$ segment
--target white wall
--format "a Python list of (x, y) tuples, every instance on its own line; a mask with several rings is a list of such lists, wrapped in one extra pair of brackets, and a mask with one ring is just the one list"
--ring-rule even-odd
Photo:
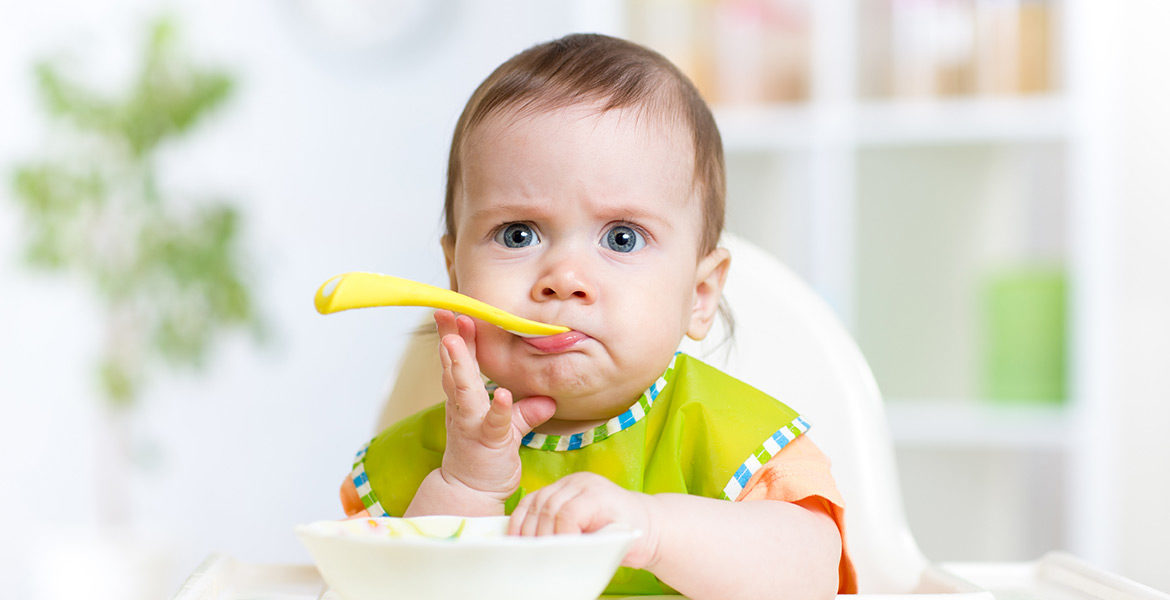
[(0, 483), (0, 588), (4, 597), (28, 597), (40, 592), (38, 569), (62, 547), (51, 540), (81, 540), (95, 523), (93, 458), (96, 396), (89, 369), (99, 338), (96, 308), (78, 282), (29, 272), (18, 261), (20, 225), (7, 182), (12, 165), (43, 150), (44, 122), (36, 108), (29, 67), (33, 59), (70, 49), (107, 80), (124, 73), (147, 18), (166, 7), (181, 19), (188, 47), (202, 60), (219, 63), (236, 73), (241, 84), (231, 104), (164, 160), (165, 189), (236, 196), (245, 214), (247, 246), (255, 267), (252, 291), (276, 337), (261, 351), (239, 338), (220, 346), (205, 378), (181, 375), (157, 379), (135, 426), (159, 451), (157, 467), (139, 474), (135, 510), (140, 529), (160, 533), (179, 548), (172, 584), (212, 550), (250, 560), (308, 562), (290, 529), (294, 523), (340, 516), (336, 490), (358, 445), (366, 440), (404, 338), (421, 314), (414, 309), (369, 311), (321, 318), (312, 309), (311, 294), (329, 275), (353, 269), (381, 271), (435, 283), (445, 282), (437, 243), (447, 144), (455, 120), (470, 91), (500, 61), (529, 45), (567, 33), (573, 19), (564, 4), (525, 0), (447, 3), (454, 13), (419, 46), (362, 53), (323, 51), (321, 43), (298, 28), (288, 2), (277, 0), (160, 3), (143, 0), (1, 2), (0, 7), (0, 165), (6, 182), (0, 186)]
[(1120, 483), (1118, 498), (1119, 529), (1117, 542), (1122, 573), (1163, 590), (1170, 590), (1170, 450), (1170, 254), (1170, 114), (1166, 109), (1170, 93), (1170, 78), (1164, 64), (1170, 50), (1166, 27), (1170, 22), (1170, 3), (1158, 0), (1130, 1), (1117, 9), (1118, 54), (1128, 58), (1117, 63), (1117, 109), (1111, 122), (1117, 169), (1112, 186), (1117, 202), (1113, 235), (1116, 243), (1118, 317), (1113, 347), (1118, 349), (1117, 386), (1118, 447), (1116, 457)]
[[(221, 2), (127, 0), (23, 2), (0, 0), (0, 171), (42, 149), (43, 121), (35, 106), (28, 67), (34, 58), (71, 48), (112, 77), (147, 16), (167, 6), (184, 21), (186, 37), (201, 58), (220, 62), (239, 75), (241, 85), (231, 105), (188, 141), (168, 153), (164, 173), (169, 188), (224, 193), (240, 198), (247, 218), (248, 247), (256, 268), (254, 293), (277, 337), (260, 351), (237, 339), (222, 346), (206, 377), (174, 376), (157, 380), (135, 425), (159, 449), (158, 467), (139, 475), (135, 510), (140, 528), (159, 532), (179, 549), (172, 580), (213, 550), (256, 561), (308, 561), (290, 532), (293, 523), (338, 515), (336, 488), (356, 446), (366, 438), (391, 369), (418, 311), (388, 310), (317, 317), (309, 297), (324, 278), (350, 268), (384, 271), (435, 283), (443, 282), (437, 239), (446, 146), (457, 113), (473, 87), (501, 60), (530, 44), (562, 34), (575, 25), (567, 2), (453, 0), (454, 18), (420, 47), (359, 54), (326, 51), (297, 27), (285, 0)], [(1117, 146), (1113, 224), (1116, 326), (1110, 334), (1115, 360), (1117, 509), (1121, 517), (1117, 540), (1121, 572), (1169, 590), (1165, 540), (1170, 538), (1170, 443), (1170, 385), (1165, 375), (1170, 365), (1170, 184), (1165, 173), (1170, 135), (1165, 107), (1166, 3), (1142, 0), (1114, 10), (1119, 71), (1110, 141)], [(6, 183), (0, 186), (0, 516), (0, 588), (7, 597), (35, 597), (44, 559), (62, 547), (53, 540), (77, 540), (95, 524), (93, 458), (96, 397), (88, 369), (98, 342), (97, 311), (78, 282), (28, 272), (18, 263), (19, 223)]]

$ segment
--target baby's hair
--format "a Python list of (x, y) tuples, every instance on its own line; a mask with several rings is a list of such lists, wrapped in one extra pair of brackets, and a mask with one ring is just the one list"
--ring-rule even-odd
[(691, 130), (693, 144), (694, 178), (702, 204), (703, 227), (700, 242), (700, 258), (716, 248), (724, 222), (726, 188), (724, 160), (721, 139), (711, 111), (689, 79), (659, 53), (629, 41), (598, 34), (573, 34), (526, 49), (502, 64), (485, 79), (470, 97), (456, 125), (450, 150), (444, 210), (447, 237), (455, 238), (454, 200), (460, 184), (462, 145), (472, 130), (489, 116), (506, 111), (528, 114), (583, 104), (600, 103), (600, 111), (637, 106), (650, 116), (661, 116), (667, 120), (678, 119)]

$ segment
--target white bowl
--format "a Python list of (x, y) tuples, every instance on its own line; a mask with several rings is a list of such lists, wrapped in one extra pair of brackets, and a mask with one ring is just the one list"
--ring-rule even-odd
[(609, 528), (590, 534), (523, 537), (505, 535), (508, 517), (477, 517), (431, 516), (427, 517), (355, 519), (344, 521), (321, 521), (296, 527), (296, 534), (310, 552), (324, 581), (344, 600), (515, 600), (519, 598), (555, 598), (559, 600), (595, 600), (603, 591), (638, 532)]

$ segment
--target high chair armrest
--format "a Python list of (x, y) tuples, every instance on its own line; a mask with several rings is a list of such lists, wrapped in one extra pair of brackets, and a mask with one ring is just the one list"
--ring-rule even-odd
[(959, 563), (943, 564), (942, 568), (981, 588), (986, 589), (1000, 598), (1047, 600), (1072, 600), (1089, 599), (1112, 600), (1170, 600), (1170, 595), (1122, 576), (1089, 564), (1067, 553), (1051, 552), (1032, 562), (1004, 563)]

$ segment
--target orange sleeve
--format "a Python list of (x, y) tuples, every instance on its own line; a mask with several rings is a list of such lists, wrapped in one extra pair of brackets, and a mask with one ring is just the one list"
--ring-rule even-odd
[(819, 505), (823, 512), (832, 518), (841, 534), (842, 553), (839, 565), (839, 593), (857, 593), (856, 574), (847, 550), (844, 515), (844, 502), (831, 474), (829, 458), (806, 436), (800, 436), (788, 444), (754, 474), (736, 500), (776, 500), (801, 504), (807, 508)]
[(359, 496), (352, 479), (347, 475), (341, 485), (340, 492), (340, 498), (342, 506), (347, 518), (358, 517), (367, 517), (369, 514)]

